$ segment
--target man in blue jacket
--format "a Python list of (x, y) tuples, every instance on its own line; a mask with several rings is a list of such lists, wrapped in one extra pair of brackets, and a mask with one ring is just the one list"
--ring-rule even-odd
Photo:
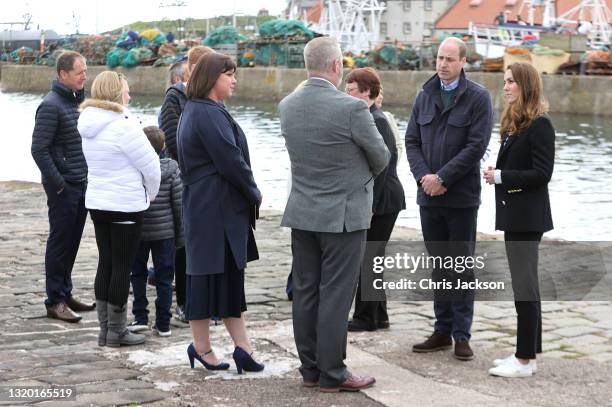
[(82, 317), (75, 312), (90, 311), (96, 306), (82, 303), (72, 296), (72, 286), (71, 273), (78, 250), (87, 214), (85, 206), (85, 195), (87, 176), (87, 165), (83, 154), (81, 138), (77, 129), (78, 107), (83, 100), (87, 68), (85, 58), (77, 52), (69, 51), (61, 54), (56, 63), (58, 78), (52, 82), (52, 88), (37, 109), (32, 140), (31, 153), (42, 174), (42, 183), (47, 196), (48, 214), (50, 227), (45, 256), (46, 288), (47, 298), (45, 302), (48, 317), (69, 322), (78, 322)]
[[(451, 37), (442, 42), (438, 50), (435, 75), (425, 83), (414, 104), (405, 138), (407, 157), (418, 187), (417, 203), (420, 207), (420, 215), (423, 236), (430, 256), (472, 256), (474, 251), (478, 208), (480, 204), (480, 163), (489, 143), (493, 120), (493, 111), (490, 95), (484, 87), (466, 79), (463, 69), (466, 59), (466, 49), (463, 41)], [(433, 333), (429, 339), (413, 347), (413, 352), (430, 352), (450, 348), (455, 340), (455, 358), (468, 361), (474, 357), (469, 344), (474, 305), (474, 290), (451, 291), (434, 290), (434, 311), (436, 319)], [(455, 280), (474, 280), (473, 270), (444, 268), (433, 270), (433, 281), (452, 280), (455, 288)]]

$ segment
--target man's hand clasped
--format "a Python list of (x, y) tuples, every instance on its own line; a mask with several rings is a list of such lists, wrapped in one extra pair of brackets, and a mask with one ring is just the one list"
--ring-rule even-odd
[(439, 196), (445, 194), (447, 191), (447, 187), (443, 186), (439, 177), (435, 174), (427, 174), (421, 178), (420, 183), (426, 195), (431, 196)]

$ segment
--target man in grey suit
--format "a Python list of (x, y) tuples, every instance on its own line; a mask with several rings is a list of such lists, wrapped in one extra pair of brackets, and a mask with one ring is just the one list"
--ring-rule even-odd
[(388, 163), (390, 155), (365, 103), (338, 90), (343, 74), (342, 55), (338, 42), (331, 38), (321, 37), (310, 41), (304, 50), (305, 62), (309, 78), (304, 87), (285, 97), (280, 104), (281, 129), (291, 161), (292, 187), (281, 225), (292, 229), (293, 273), (293, 326), (296, 345), (302, 365), (300, 369), (305, 387), (319, 386), (322, 392), (355, 391), (371, 386), (375, 381), (373, 377), (359, 377), (348, 372), (345, 365), (348, 317), (362, 259), (365, 239), (372, 215), (373, 179)]

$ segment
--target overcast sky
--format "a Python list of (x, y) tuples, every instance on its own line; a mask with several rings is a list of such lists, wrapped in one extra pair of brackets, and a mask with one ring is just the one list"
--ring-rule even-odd
[[(9, 11), (5, 3), (0, 12), (0, 22), (16, 22), (23, 21), (23, 15), (28, 11), (32, 16), (32, 28), (51, 29), (61, 34), (67, 34), (75, 32), (74, 13), (79, 22), (79, 33), (90, 33), (103, 32), (137, 21), (145, 21), (182, 18), (203, 18), (221, 15), (228, 15), (234, 12), (254, 15), (262, 8), (266, 8), (273, 16), (281, 13), (287, 2), (282, 0), (185, 0), (185, 7), (160, 7), (160, 5), (176, 4), (177, 0), (78, 0), (74, 1), (22, 0), (10, 2), (15, 5), (14, 10)], [(8, 29), (8, 25), (0, 25), (0, 30)], [(12, 29), (22, 29), (18, 25)]]

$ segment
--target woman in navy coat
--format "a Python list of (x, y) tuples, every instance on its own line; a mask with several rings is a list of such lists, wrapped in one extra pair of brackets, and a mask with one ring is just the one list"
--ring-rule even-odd
[(185, 313), (192, 331), (194, 341), (187, 349), (192, 369), (196, 358), (209, 370), (226, 370), (230, 364), (220, 362), (212, 351), (209, 335), (210, 318), (215, 315), (222, 319), (235, 344), (234, 358), (238, 372), (263, 370), (264, 365), (254, 362), (243, 316), (246, 306), (244, 287), (244, 272), (247, 262), (259, 258), (253, 232), (256, 215), (262, 196), (254, 180), (246, 137), (238, 125), (224, 107), (223, 100), (232, 95), (236, 82), (235, 74), (236, 66), (232, 59), (222, 54), (212, 53), (202, 57), (191, 75), (186, 91), (188, 99), (181, 117), (177, 133), (178, 157), (184, 185), (183, 198), (183, 218), (186, 244), (187, 290)]
[(541, 78), (534, 67), (526, 63), (515, 63), (508, 66), (504, 76), (504, 93), (508, 103), (502, 116), (500, 133), (502, 141), (495, 168), (489, 167), (484, 174), (485, 182), (495, 185), (496, 207), (496, 229), (504, 231), (504, 238), (511, 276), (517, 315), (517, 338), (516, 353), (504, 359), (497, 359), (489, 371), (491, 375), (506, 377), (530, 377), (537, 371), (536, 354), (542, 352), (542, 327), (540, 295), (538, 273), (538, 249), (543, 233), (553, 229), (548, 185), (553, 173), (555, 149), (555, 133), (544, 104)]

